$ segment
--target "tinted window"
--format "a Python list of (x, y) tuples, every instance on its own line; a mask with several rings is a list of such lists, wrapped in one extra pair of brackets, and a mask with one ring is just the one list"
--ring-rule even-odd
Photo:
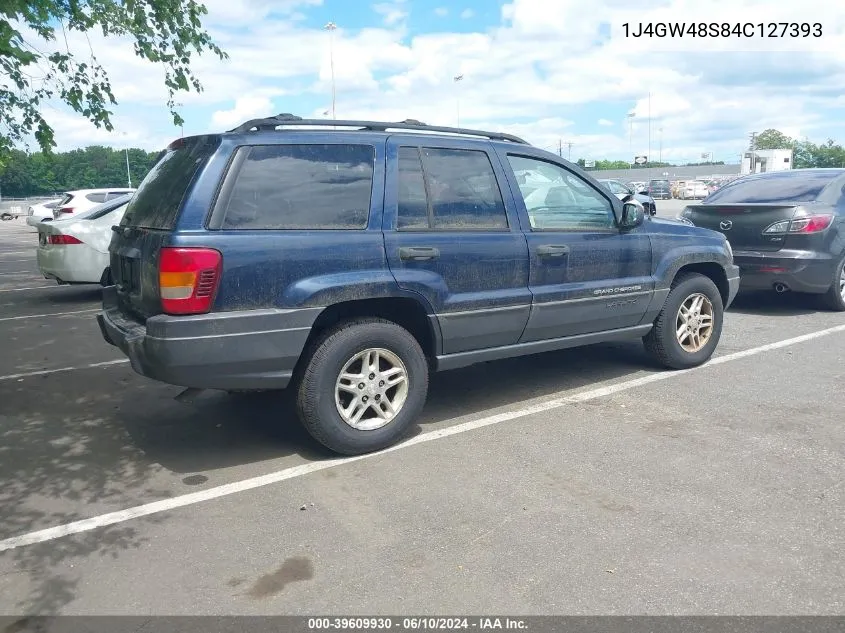
[(784, 174), (779, 174), (764, 178), (754, 177), (735, 181), (710, 194), (706, 202), (723, 204), (732, 203), (757, 203), (806, 202), (816, 200), (823, 189), (842, 173), (821, 171), (819, 172), (795, 172)]
[(366, 145), (277, 145), (252, 147), (238, 175), (227, 205), (223, 228), (244, 229), (362, 229), (366, 227), (370, 206), (374, 166), (374, 147)]
[(532, 228), (536, 230), (593, 230), (613, 227), (612, 204), (588, 183), (560, 166), (544, 161), (532, 158), (509, 155), (509, 161), (515, 173)]
[(652, 186), (667, 186), (669, 185), (669, 181), (667, 180), (652, 180), (648, 183)]
[(489, 158), (484, 151), (423, 148), (422, 153), (425, 176), (433, 214), (434, 229), (507, 229), (508, 225), (503, 199)]
[(169, 230), (174, 227), (183, 199), (197, 172), (213, 153), (217, 145), (198, 140), (188, 142), (176, 149), (171, 149), (166, 151), (140, 184), (131, 201), (121, 222), (121, 226), (132, 226), (145, 228)]
[(106, 197), (106, 193), (90, 193), (85, 196), (89, 201), (96, 203), (101, 203), (105, 202)]
[(400, 147), (399, 152), (398, 167), (399, 171), (398, 198), (398, 217), (397, 228), (401, 230), (426, 229), (430, 228), (427, 199), (420, 155), (418, 148)]

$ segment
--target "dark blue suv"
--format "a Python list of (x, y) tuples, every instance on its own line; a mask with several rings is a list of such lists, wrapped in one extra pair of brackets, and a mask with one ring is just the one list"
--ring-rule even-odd
[(580, 168), (508, 134), (428, 126), (414, 120), (400, 123), (310, 120), (281, 115), (247, 122), (230, 132), (181, 139), (171, 144), (136, 192), (110, 244), (112, 287), (106, 288), (98, 321), (105, 340), (123, 350), (137, 373), (178, 386), (231, 391), (295, 388), (300, 419), (315, 438), (337, 453), (354, 454), (381, 449), (401, 439), (425, 405), (430, 370), (447, 370), (479, 362), (639, 336), (652, 356), (668, 368), (689, 368), (709, 360), (720, 338), (724, 311), (736, 294), (740, 277), (723, 234), (645, 215), (636, 199), (619, 200)]

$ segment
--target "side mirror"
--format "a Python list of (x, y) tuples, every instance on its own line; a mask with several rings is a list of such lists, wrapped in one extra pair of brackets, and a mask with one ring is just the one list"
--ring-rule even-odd
[(631, 199), (623, 202), (623, 207), (621, 219), (619, 223), (621, 229), (633, 229), (643, 224), (645, 216), (644, 206), (635, 199)]

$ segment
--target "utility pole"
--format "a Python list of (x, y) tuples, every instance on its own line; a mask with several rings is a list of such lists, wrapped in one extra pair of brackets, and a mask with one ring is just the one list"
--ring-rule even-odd
[(662, 135), (663, 129), (662, 127), (658, 129), (659, 135), (659, 163), (662, 164)]
[(329, 32), (330, 69), (331, 75), (332, 105), (331, 110), (332, 118), (336, 120), (336, 96), (335, 79), (333, 57), (333, 46), (334, 32), (337, 28), (336, 24), (332, 22), (328, 22), (323, 28)]
[(562, 158), (562, 139), (559, 139), (558, 148), (558, 152), (560, 157)]
[(629, 164), (633, 170), (634, 160), (633, 153), (632, 136), (633, 120), (635, 116), (635, 112), (631, 111), (627, 115), (629, 122)]
[(453, 82), (456, 86), (456, 109), (457, 123), (456, 127), (460, 128), (460, 86), (456, 85), (464, 80), (464, 75), (460, 74), (453, 77)]
[(652, 161), (651, 148), (651, 125), (652, 121), (651, 116), (651, 94), (649, 91), (648, 96), (648, 149), (647, 162)]
[(568, 147), (568, 159), (571, 163), (571, 152), (572, 146), (575, 144), (572, 142), (567, 142), (566, 144)]

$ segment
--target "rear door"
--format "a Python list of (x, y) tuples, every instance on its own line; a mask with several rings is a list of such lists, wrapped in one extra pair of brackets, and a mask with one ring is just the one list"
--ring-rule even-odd
[(388, 142), (388, 166), (384, 221), (384, 239), (390, 269), (399, 285), (424, 297), (436, 313), (441, 329), (444, 355), (517, 343), (527, 323), (531, 302), (528, 286), (528, 251), (502, 169), (489, 143), (478, 142), (469, 150), (464, 142), (421, 137), (391, 136)]
[(530, 289), (533, 295), (532, 311), (522, 341), (549, 339), (629, 327), (639, 324), (644, 315), (654, 289), (651, 242), (647, 232), (647, 224), (628, 231), (621, 231), (616, 225), (614, 206), (621, 203), (564, 165), (530, 149), (521, 148), (499, 155), (507, 167), (512, 189), (519, 196), (517, 202), (529, 247), (530, 263)]
[(158, 276), (158, 260), (160, 248), (167, 244), (178, 220), (180, 210), (199, 172), (217, 148), (220, 140), (213, 137), (197, 137), (172, 145), (146, 176), (126, 209), (118, 226), (114, 228), (109, 248), (111, 269), (119, 304), (125, 313), (141, 320), (161, 312)]

